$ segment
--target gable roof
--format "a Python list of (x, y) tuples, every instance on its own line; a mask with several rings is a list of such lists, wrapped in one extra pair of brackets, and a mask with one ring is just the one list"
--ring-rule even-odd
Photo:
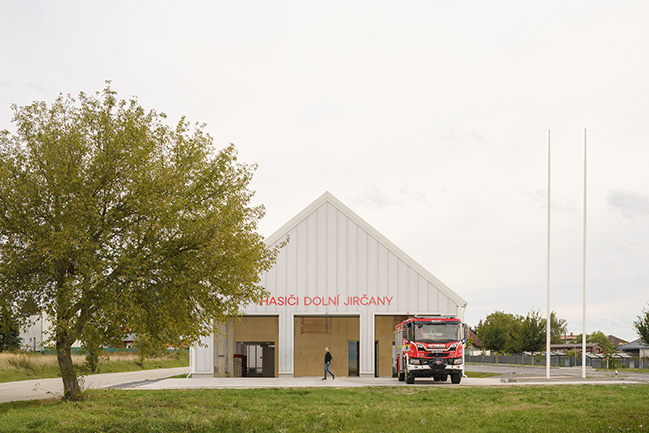
[(266, 244), (270, 246), (284, 240), (289, 232), (310, 215), (327, 202), (364, 230), (378, 242), (412, 268), (431, 283), (441, 292), (454, 302), (461, 308), (466, 308), (467, 302), (456, 293), (383, 235), (348, 207), (330, 193), (326, 192), (318, 198), (294, 217), (276, 231), (265, 240)]
[(617, 337), (613, 335), (608, 335), (607, 337), (609, 341), (610, 342), (616, 346), (616, 347), (629, 343), (629, 342), (623, 339)]

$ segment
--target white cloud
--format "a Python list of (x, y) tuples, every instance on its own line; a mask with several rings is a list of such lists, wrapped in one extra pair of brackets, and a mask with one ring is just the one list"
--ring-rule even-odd
[(615, 210), (619, 212), (626, 217), (632, 218), (636, 216), (644, 216), (649, 215), (649, 197), (639, 194), (621, 189), (617, 189), (608, 194), (607, 199), (608, 204)]
[(376, 185), (368, 187), (362, 192), (356, 196), (353, 200), (356, 205), (363, 207), (374, 207), (379, 209), (402, 204), (399, 200), (392, 199)]

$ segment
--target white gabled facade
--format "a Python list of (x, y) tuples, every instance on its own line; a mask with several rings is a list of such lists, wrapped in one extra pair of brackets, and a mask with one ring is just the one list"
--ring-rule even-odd
[[(271, 294), (260, 305), (250, 305), (244, 310), (247, 315), (271, 315), (279, 317), (279, 375), (294, 375), (294, 316), (318, 315), (358, 316), (360, 329), (359, 344), (360, 375), (374, 375), (374, 325), (376, 315), (409, 315), (423, 313), (451, 314), (463, 318), (466, 302), (444, 284), (327, 191), (265, 241), (270, 246), (275, 246), (288, 238), (288, 243), (281, 251), (273, 268), (262, 275), (262, 284)], [(214, 337), (204, 339), (204, 346), (195, 347), (192, 354), (192, 371), (196, 373), (207, 372), (214, 368)]]

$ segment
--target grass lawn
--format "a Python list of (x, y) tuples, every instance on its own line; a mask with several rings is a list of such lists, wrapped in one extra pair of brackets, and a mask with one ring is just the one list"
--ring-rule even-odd
[[(44, 355), (39, 353), (29, 352), (16, 354), (6, 353), (0, 353), (0, 382), (6, 382), (23, 380), (60, 377), (59, 367), (55, 355)], [(138, 359), (136, 354), (128, 352), (115, 352), (101, 357), (98, 370), (94, 373), (90, 373), (81, 369), (85, 361), (85, 356), (73, 355), (73, 361), (78, 368), (82, 370), (82, 374), (110, 373), (132, 371), (147, 369), (181, 367), (189, 365), (189, 357), (187, 352), (170, 353), (166, 356), (144, 361), (144, 368), (137, 363)]]
[(51, 432), (334, 432), (560, 432), (649, 431), (649, 385), (579, 385), (575, 386), (466, 387), (408, 386), (398, 387), (275, 389), (224, 390), (175, 390), (157, 391), (89, 390), (85, 402), (65, 403), (52, 400), (0, 404), (0, 432), (42, 431)]

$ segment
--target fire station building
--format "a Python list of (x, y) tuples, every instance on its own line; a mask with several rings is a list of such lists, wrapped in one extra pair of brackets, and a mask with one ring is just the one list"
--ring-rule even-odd
[(215, 326), (215, 332), (190, 349), (190, 366), (193, 377), (260, 376), (266, 377), (287, 376), (323, 376), (324, 351), (327, 346), (333, 356), (331, 370), (342, 377), (363, 375), (389, 377), (393, 376), (394, 326), (406, 318), (418, 314), (464, 315), (465, 301), (331, 194), (325, 193), (266, 240), (268, 245), (274, 246), (288, 239), (273, 268), (262, 275), (262, 284), (270, 294), (260, 304), (246, 306), (243, 316)]

